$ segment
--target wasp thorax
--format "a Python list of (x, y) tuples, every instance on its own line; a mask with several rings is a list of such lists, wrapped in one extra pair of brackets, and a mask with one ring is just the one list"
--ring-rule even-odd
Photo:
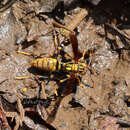
[(66, 63), (65, 68), (67, 72), (81, 73), (83, 73), (85, 71), (86, 65), (85, 63), (79, 63), (81, 62), (77, 63), (70, 62)]

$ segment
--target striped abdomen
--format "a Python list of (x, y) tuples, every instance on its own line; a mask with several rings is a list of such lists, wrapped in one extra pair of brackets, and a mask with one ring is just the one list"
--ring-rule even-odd
[(56, 59), (52, 58), (45, 58), (47, 57), (43, 58), (37, 59), (31, 62), (31, 66), (36, 68), (39, 69), (43, 70), (44, 71), (53, 72), (57, 72), (61, 70), (61, 62)]

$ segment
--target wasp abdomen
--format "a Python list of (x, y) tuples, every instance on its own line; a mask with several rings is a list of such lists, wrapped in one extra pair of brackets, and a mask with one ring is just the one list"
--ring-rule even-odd
[(61, 70), (61, 62), (56, 59), (52, 58), (39, 58), (41, 59), (37, 59), (31, 62), (31, 66), (36, 68), (39, 69), (43, 70), (44, 71), (52, 72), (56, 72)]

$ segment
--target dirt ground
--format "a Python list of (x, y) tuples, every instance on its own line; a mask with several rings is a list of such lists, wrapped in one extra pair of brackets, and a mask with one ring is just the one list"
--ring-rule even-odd
[[(0, 88), (1, 102), (3, 109), (3, 111), (7, 119), (6, 123), (9, 124), (11, 129), (17, 129), (24, 130), (28, 129), (45, 130), (104, 130), (130, 130), (130, 50), (130, 7), (129, 9), (130, 2), (126, 0), (115, 0), (114, 4), (112, 0), (101, 1), (97, 6), (94, 6), (84, 0), (85, 1), (73, 0), (68, 1), (52, 0), (48, 1), (40, 0), (23, 0), (21, 1), (14, 1), (14, 3), (6, 9), (2, 10), (0, 8)], [(64, 25), (69, 25), (74, 18), (84, 8), (88, 13), (84, 19), (76, 26), (74, 30), (78, 40), (78, 48), (80, 52), (92, 50), (92, 55), (85, 58), (85, 59), (92, 72), (87, 68), (85, 74), (81, 75), (81, 80), (84, 84), (84, 87), (80, 87), (78, 83), (72, 87), (76, 87), (75, 91), (63, 97), (57, 96), (56, 98), (54, 91), (55, 86), (58, 86), (59, 93), (62, 94), (61, 89), (66, 88), (72, 85), (67, 83), (63, 84), (59, 82), (67, 74), (63, 73), (57, 73), (50, 77), (51, 73), (46, 73), (31, 67), (30, 62), (35, 59), (33, 56), (29, 56), (18, 53), (18, 51), (23, 51), (35, 55), (41, 54), (42, 57), (53, 57), (53, 56), (59, 60), (62, 58), (62, 54), (56, 55), (56, 48), (54, 45), (54, 30), (56, 30), (59, 38), (59, 42), (61, 46), (74, 60), (73, 56), (72, 45), (68, 42), (64, 41), (69, 38), (60, 34), (60, 29), (53, 26), (52, 22), (56, 21)], [(52, 102), (48, 106), (44, 107), (44, 97), (52, 97)], [(1, 122), (4, 120), (0, 114), (0, 126), (1, 130), (5, 126)], [(23, 99), (31, 99), (35, 97), (35, 100), (28, 102)], [(25, 79), (15, 79), (18, 77), (25, 77)], [(16, 117), (12, 122), (10, 117)], [(24, 105), (30, 105), (29, 107), (25, 107)], [(40, 101), (43, 102), (43, 107), (40, 102)], [(35, 115), (33, 117), (29, 115)], [(36, 120), (35, 116), (38, 116)], [(20, 123), (21, 120), (24, 123)]]

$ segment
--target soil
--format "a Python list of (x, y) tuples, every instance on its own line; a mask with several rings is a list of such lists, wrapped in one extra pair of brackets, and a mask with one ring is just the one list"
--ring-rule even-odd
[[(106, 1), (101, 1), (96, 7), (85, 1), (72, 0), (68, 2), (65, 0), (64, 3), (59, 0), (52, 3), (40, 0), (39, 1), (33, 0), (25, 0), (21, 1), (15, 1), (12, 6), (5, 10), (0, 12), (0, 93), (3, 102), (4, 111), (11, 112), (10, 105), (4, 105), (7, 104), (16, 104), (18, 94), (21, 100), (37, 97), (38, 99), (41, 88), (41, 84), (44, 84), (46, 97), (50, 97), (55, 94), (53, 88), (57, 85), (60, 89), (68, 84), (61, 85), (59, 82), (65, 75), (64, 73), (56, 74), (50, 79), (50, 73), (45, 73), (31, 67), (30, 63), (35, 57), (20, 54), (18, 51), (23, 51), (35, 55), (41, 54), (42, 57), (57, 57), (56, 53), (56, 49), (54, 45), (54, 27), (52, 24), (53, 21), (57, 21), (63, 25), (68, 25), (72, 20), (83, 8), (88, 11), (88, 15), (79, 23), (74, 31), (75, 31), (78, 41), (78, 47), (80, 52), (87, 50), (93, 50), (91, 56), (85, 61), (89, 62), (88, 66), (94, 71), (92, 73), (88, 68), (85, 74), (81, 75), (81, 80), (84, 84), (84, 87), (80, 87), (77, 83), (75, 93), (71, 93), (63, 97), (54, 98), (52, 102), (41, 117), (48, 125), (43, 126), (36, 123), (35, 119), (26, 120), (23, 125), (18, 128), (21, 129), (46, 129), (69, 130), (130, 130), (130, 60), (130, 14), (129, 1), (119, 1), (115, 0), (114, 4), (112, 0)], [(71, 44), (67, 42), (63, 42), (66, 38), (61, 35), (59, 28), (55, 28), (59, 35), (59, 42), (67, 53), (73, 57), (73, 53)], [(23, 77), (25, 76), (29, 76), (32, 78), (26, 78), (21, 80), (17, 80), (16, 77)], [(119, 120), (123, 120), (127, 123), (119, 123)], [(58, 54), (58, 61), (63, 55)], [(40, 76), (40, 78), (36, 78), (36, 74)], [(35, 109), (39, 110), (38, 105)], [(30, 126), (29, 122), (33, 120)], [(11, 125), (12, 130), (15, 127)], [(18, 113), (16, 109), (14, 111)]]

